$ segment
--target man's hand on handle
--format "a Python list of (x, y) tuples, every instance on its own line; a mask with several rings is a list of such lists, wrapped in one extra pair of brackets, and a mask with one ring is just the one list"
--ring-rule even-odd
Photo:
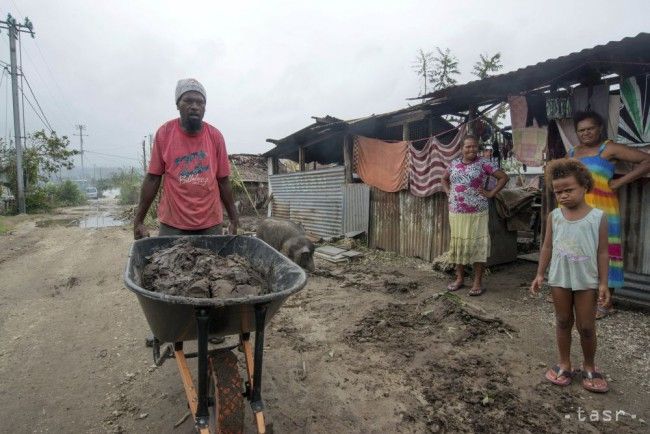
[(144, 224), (145, 223), (135, 223), (134, 226), (134, 239), (137, 240), (143, 238), (149, 237), (150, 235), (149, 231)]

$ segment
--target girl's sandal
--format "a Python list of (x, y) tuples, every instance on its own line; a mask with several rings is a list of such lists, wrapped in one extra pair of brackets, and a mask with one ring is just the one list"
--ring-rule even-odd
[(552, 368), (551, 368), (546, 372), (545, 377), (548, 381), (556, 385), (564, 387), (568, 386), (571, 384), (573, 376), (574, 375), (572, 371), (566, 371), (558, 365), (556, 365)]
[(594, 371), (582, 371), (582, 385), (585, 390), (596, 393), (604, 393), (608, 392), (609, 388), (608, 384), (604, 377), (600, 372)]

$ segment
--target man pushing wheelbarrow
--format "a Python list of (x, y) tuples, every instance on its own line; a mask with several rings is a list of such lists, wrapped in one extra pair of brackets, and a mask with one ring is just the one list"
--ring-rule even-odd
[[(159, 366), (168, 358), (175, 357), (197, 431), (203, 433), (243, 433), (243, 397), (249, 399), (258, 433), (266, 432), (261, 393), (263, 352), (265, 327), (289, 295), (303, 289), (307, 276), (299, 266), (259, 239), (237, 235), (237, 217), (229, 181), (229, 166), (223, 137), (217, 129), (202, 121), (205, 108), (205, 89), (195, 79), (179, 80), (176, 92), (176, 101), (181, 118), (167, 122), (156, 133), (150, 166), (142, 187), (140, 202), (134, 221), (134, 243), (130, 251), (124, 278), (126, 286), (136, 295), (153, 334), (152, 342), (154, 361)], [(182, 249), (190, 249), (180, 253), (182, 260), (170, 261), (184, 270), (199, 270), (199, 275), (181, 282), (169, 291), (161, 291), (157, 288), (155, 266), (166, 261), (160, 255)], [(164, 192), (158, 210), (161, 227), (159, 237), (149, 238), (144, 219), (163, 178)], [(238, 345), (208, 350), (208, 340), (232, 335), (240, 337)], [(225, 205), (230, 220), (229, 235), (219, 236), (222, 219), (221, 202)], [(246, 383), (242, 384), (237, 357), (232, 350), (238, 347), (242, 351), (246, 369)], [(187, 363), (187, 358), (198, 358), (198, 382), (196, 388)], [(183, 351), (183, 342), (197, 340), (197, 352), (189, 354)], [(260, 282), (258, 290), (247, 284), (243, 267)], [(172, 270), (165, 275), (171, 279), (178, 274)], [(217, 271), (215, 275), (200, 270)]]

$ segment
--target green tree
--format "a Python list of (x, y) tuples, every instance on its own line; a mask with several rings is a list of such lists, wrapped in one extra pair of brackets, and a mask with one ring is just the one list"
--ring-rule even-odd
[(412, 64), (412, 68), (417, 74), (421, 81), (420, 93), (418, 96), (424, 95), (428, 94), (427, 85), (431, 78), (432, 73), (433, 59), (433, 53), (429, 52), (425, 52), (420, 48), (415, 60)]
[(446, 48), (444, 52), (436, 46), (437, 55), (433, 57), (432, 72), (429, 82), (433, 85), (433, 90), (438, 90), (447, 88), (457, 84), (457, 76), (461, 74), (458, 69), (458, 59), (452, 55), (449, 48)]
[[(474, 68), (472, 74), (481, 79), (486, 79), (503, 68), (501, 61), (501, 53), (499, 52), (491, 56), (481, 54), (479, 60), (474, 64)], [(500, 126), (502, 125), (508, 108), (505, 104), (502, 104), (489, 116), (495, 125)]]
[(480, 60), (475, 63), (473, 68), (472, 74), (476, 76), (480, 79), (484, 79), (489, 77), (493, 73), (499, 71), (503, 66), (501, 63), (501, 54), (502, 53), (498, 52), (492, 56), (480, 54)]
[[(74, 166), (73, 157), (80, 152), (69, 148), (69, 139), (65, 136), (58, 137), (54, 130), (49, 134), (42, 130), (34, 133), (28, 137), (28, 142), (23, 151), (23, 168), (27, 190), (37, 185), (39, 181), (44, 182), (50, 179), (51, 175), (62, 169), (70, 169)], [(0, 170), (7, 175), (9, 187), (16, 196), (17, 193), (16, 166), (16, 158), (15, 147), (0, 141)]]

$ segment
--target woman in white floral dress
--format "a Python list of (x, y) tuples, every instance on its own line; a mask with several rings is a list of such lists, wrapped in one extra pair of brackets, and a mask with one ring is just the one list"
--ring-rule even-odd
[[(474, 275), (474, 281), (468, 295), (476, 296), (481, 295), (485, 290), (482, 283), (483, 274), (486, 262), (490, 252), (490, 238), (488, 230), (488, 199), (494, 197), (507, 183), (508, 177), (504, 172), (496, 167), (489, 160), (479, 157), (479, 145), (476, 137), (468, 135), (463, 140), (461, 157), (452, 161), (443, 178), (443, 187), (448, 194), (449, 204), (449, 218), (451, 230), (450, 253), (450, 261), (456, 264), (456, 279), (446, 287), (450, 291), (457, 291), (464, 286), (465, 265), (473, 263)], [(484, 189), (490, 175), (497, 179), (496, 187), (489, 191)]]

